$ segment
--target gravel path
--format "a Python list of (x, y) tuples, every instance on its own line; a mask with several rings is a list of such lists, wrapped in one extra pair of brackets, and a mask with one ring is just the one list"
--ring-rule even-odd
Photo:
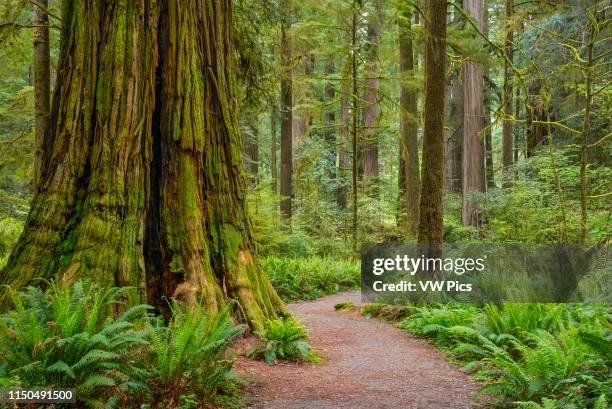
[[(452, 409), (477, 407), (469, 398), (477, 390), (477, 385), (453, 365), (447, 362), (442, 355), (425, 341), (413, 337), (389, 324), (373, 319), (367, 320), (355, 312), (336, 312), (333, 307), (336, 303), (350, 301), (356, 305), (360, 305), (360, 294), (356, 292), (333, 295), (311, 302), (304, 302), (288, 305), (291, 312), (306, 323), (311, 339), (311, 343), (323, 359), (321, 364), (293, 364), (283, 363), (271, 366), (259, 361), (250, 360), (241, 354), (234, 365), (234, 370), (252, 381), (249, 393), (251, 402), (248, 408), (283, 409), (381, 409), (385, 408)], [(254, 343), (253, 338), (240, 342), (239, 350), (243, 351)]]

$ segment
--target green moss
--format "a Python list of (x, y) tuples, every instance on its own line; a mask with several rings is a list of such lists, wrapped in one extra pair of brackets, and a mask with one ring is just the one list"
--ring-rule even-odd
[(222, 235), (224, 243), (224, 250), (228, 259), (234, 261), (237, 255), (239, 249), (243, 242), (242, 233), (231, 224), (225, 223), (223, 227)]
[(169, 265), (170, 269), (173, 273), (185, 273), (186, 271), (182, 259), (178, 254), (174, 254)]

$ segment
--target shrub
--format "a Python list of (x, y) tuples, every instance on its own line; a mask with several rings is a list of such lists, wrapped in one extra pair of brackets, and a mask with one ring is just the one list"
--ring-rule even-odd
[(248, 353), (249, 357), (262, 358), (270, 364), (278, 360), (316, 362), (318, 359), (308, 343), (308, 337), (302, 323), (292, 317), (287, 317), (270, 321), (266, 330), (262, 333), (258, 334), (263, 341), (263, 345), (251, 349)]
[(467, 363), (464, 367), (465, 371), (475, 372), (477, 378), (488, 383), (479, 391), (480, 395), (498, 396), (500, 406), (507, 407), (538, 408), (581, 408), (606, 407), (612, 392), (612, 382), (608, 377), (612, 350), (609, 307), (602, 305), (560, 304), (522, 304), (486, 305), (480, 309), (467, 303), (418, 307), (416, 313), (401, 322), (398, 326), (417, 334), (434, 340), (436, 344), (444, 348), (455, 358)]
[(414, 312), (414, 307), (409, 306), (375, 303), (371, 303), (369, 304), (364, 304), (360, 309), (360, 313), (367, 318), (375, 317), (386, 321), (395, 322), (405, 319)]
[(14, 310), (0, 316), (0, 367), (5, 367), (2, 384), (23, 387), (75, 388), (78, 399), (92, 405), (105, 404), (108, 408), (117, 405), (121, 397), (145, 391), (147, 372), (138, 362), (148, 344), (146, 331), (138, 330), (137, 321), (146, 316), (150, 308), (146, 305), (136, 305), (117, 317), (113, 318), (111, 308), (118, 303), (125, 289), (103, 289), (96, 285), (85, 283), (76, 283), (73, 287), (64, 289), (52, 283), (47, 294), (37, 287), (29, 287), (23, 292), (15, 292), (11, 294)]
[(150, 330), (150, 339), (153, 346), (154, 362), (153, 368), (155, 389), (161, 396), (170, 399), (165, 403), (169, 405), (178, 403), (181, 395), (187, 396), (189, 392), (194, 391), (203, 396), (213, 396), (217, 394), (228, 376), (234, 360), (228, 358), (228, 348), (233, 340), (244, 332), (245, 326), (234, 326), (226, 308), (215, 316), (208, 316), (201, 307), (184, 308), (176, 301), (171, 304), (172, 317), (166, 327), (159, 317)]
[(336, 293), (340, 291), (358, 288), (360, 284), (360, 269), (358, 261), (342, 260), (331, 258), (292, 259), (272, 257), (268, 257), (263, 260), (263, 265), (268, 274), (275, 289), (284, 301), (290, 301), (304, 299), (314, 299), (322, 296)]

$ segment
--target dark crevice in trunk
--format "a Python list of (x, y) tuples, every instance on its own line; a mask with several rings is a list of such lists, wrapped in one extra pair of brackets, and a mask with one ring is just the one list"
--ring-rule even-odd
[(168, 46), (167, 29), (167, 16), (166, 9), (161, 10), (158, 23), (158, 40), (159, 60), (156, 68), (155, 79), (155, 105), (152, 117), (152, 129), (151, 160), (149, 164), (149, 187), (143, 251), (145, 264), (148, 297), (149, 303), (153, 305), (162, 313), (169, 316), (170, 312), (167, 304), (163, 299), (163, 295), (167, 294), (166, 289), (169, 284), (165, 266), (164, 257), (161, 251), (162, 236), (161, 231), (161, 211), (160, 206), (161, 194), (162, 156), (161, 129), (161, 123), (163, 88), (163, 62), (167, 53)]

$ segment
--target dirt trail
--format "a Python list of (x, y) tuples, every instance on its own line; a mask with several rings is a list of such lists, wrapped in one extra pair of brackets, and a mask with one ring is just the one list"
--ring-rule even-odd
[[(453, 409), (477, 407), (469, 398), (477, 390), (477, 385), (455, 367), (446, 361), (443, 356), (425, 341), (410, 336), (405, 332), (375, 319), (365, 319), (356, 312), (334, 312), (334, 304), (350, 300), (356, 305), (360, 305), (360, 293), (354, 292), (330, 296), (311, 302), (305, 302), (288, 305), (291, 312), (304, 321), (309, 331), (311, 343), (324, 360), (319, 364), (289, 364), (283, 363), (272, 366), (240, 356), (233, 367), (237, 372), (253, 381), (250, 391), (250, 408), (281, 409), (380, 409), (384, 408)], [(246, 340), (239, 347), (243, 352), (253, 341)]]

